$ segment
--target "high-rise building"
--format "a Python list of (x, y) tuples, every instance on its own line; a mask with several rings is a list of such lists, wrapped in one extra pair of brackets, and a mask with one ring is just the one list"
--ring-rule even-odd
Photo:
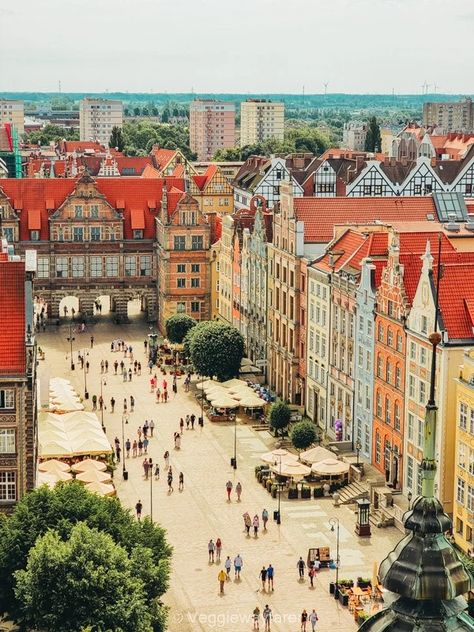
[(241, 126), (240, 145), (242, 146), (264, 142), (265, 140), (273, 138), (282, 141), (284, 138), (284, 103), (261, 99), (250, 99), (241, 103)]
[(15, 126), (18, 134), (22, 135), (24, 132), (24, 101), (4, 99), (0, 99), (0, 125), (4, 123), (9, 123)]
[(470, 132), (474, 131), (474, 105), (471, 98), (469, 97), (458, 102), (427, 102), (423, 104), (423, 127), (434, 126), (441, 128), (445, 132)]
[(0, 302), (4, 311), (2, 327), (0, 334), (0, 512), (10, 512), (16, 502), (35, 486), (36, 461), (37, 452), (36, 439), (37, 432), (36, 379), (36, 351), (33, 326), (33, 299), (32, 282), (36, 267), (36, 252), (26, 251), (24, 261), (12, 254), (12, 248), (4, 238), (0, 243)]
[(190, 149), (197, 154), (197, 159), (201, 161), (211, 160), (218, 149), (234, 147), (235, 143), (235, 107), (234, 103), (225, 102), (214, 100), (193, 100), (190, 105)]
[(344, 123), (342, 147), (355, 151), (364, 151), (368, 125), (366, 123), (355, 121)]
[(117, 127), (122, 128), (123, 122), (123, 113), (122, 102), (118, 100), (86, 98), (80, 102), (80, 141), (98, 141), (107, 147), (108, 145), (113, 127)]

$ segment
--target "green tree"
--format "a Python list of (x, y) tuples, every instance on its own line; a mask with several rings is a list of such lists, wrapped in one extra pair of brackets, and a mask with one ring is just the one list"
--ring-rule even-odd
[[(29, 551), (34, 546), (37, 539), (51, 529), (56, 530), (62, 539), (66, 540), (77, 523), (82, 522), (111, 536), (115, 542), (124, 548), (134, 561), (136, 555), (145, 555), (144, 549), (149, 551), (145, 554), (153, 560), (154, 574), (153, 581), (148, 583), (144, 580), (144, 587), (149, 601), (157, 611), (156, 618), (164, 620), (164, 612), (156, 602), (168, 588), (171, 549), (167, 543), (163, 529), (147, 520), (137, 522), (129, 511), (123, 507), (118, 499), (102, 498), (85, 490), (81, 484), (75, 482), (57, 486), (52, 490), (44, 486), (31, 492), (17, 504), (12, 515), (0, 520), (0, 612), (8, 612), (14, 617), (19, 615), (20, 603), (14, 593), (14, 576), (15, 572), (26, 568)], [(165, 629), (164, 625), (155, 627), (157, 631)]]
[(179, 313), (171, 316), (167, 319), (165, 324), (167, 337), (170, 342), (181, 344), (189, 330), (197, 324), (197, 321), (187, 314)]
[(16, 583), (15, 594), (21, 606), (21, 622), (33, 628), (54, 632), (80, 632), (82, 628), (90, 625), (99, 630), (122, 630), (126, 632), (152, 632), (152, 620), (142, 579), (136, 572), (137, 565), (131, 561), (126, 550), (115, 542), (111, 536), (90, 528), (81, 522), (72, 528), (69, 538), (64, 542), (57, 532), (51, 530), (38, 538), (29, 553), (26, 569), (17, 571), (15, 575)]
[(125, 145), (121, 128), (117, 126), (113, 126), (109, 142), (109, 147), (114, 148), (121, 152), (123, 152)]
[(51, 124), (46, 124), (42, 130), (25, 135), (26, 139), (33, 144), (46, 145), (52, 142), (58, 142), (61, 140), (79, 140), (79, 131), (71, 128), (66, 128)]
[(381, 151), (381, 137), (380, 128), (378, 124), (375, 115), (369, 119), (367, 134), (365, 142), (365, 151), (376, 153)]
[(315, 424), (309, 421), (301, 421), (295, 424), (294, 424), (291, 430), (290, 437), (294, 447), (299, 450), (304, 450), (311, 446), (317, 439), (318, 435)]
[(204, 324), (193, 329), (189, 345), (192, 364), (200, 375), (211, 377), (216, 376), (220, 382), (234, 377), (238, 375), (242, 358), (244, 353), (244, 344), (243, 337), (237, 329), (227, 324), (216, 321), (208, 321)]
[(228, 161), (232, 162), (233, 161), (240, 161), (240, 147), (232, 147), (234, 148), (221, 149), (217, 150), (213, 158), (213, 160), (221, 162)]
[(291, 418), (291, 411), (288, 405), (280, 400), (273, 403), (270, 410), (270, 423), (271, 427), (275, 430), (277, 434), (288, 426)]

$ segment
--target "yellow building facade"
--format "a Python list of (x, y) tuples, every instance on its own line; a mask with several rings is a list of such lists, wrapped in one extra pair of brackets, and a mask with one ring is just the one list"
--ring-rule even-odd
[(454, 498), (453, 525), (455, 543), (466, 553), (474, 557), (474, 540), (473, 536), (474, 524), (474, 350), (465, 351), (462, 365), (459, 370), (459, 376), (456, 380), (456, 433), (455, 442), (457, 451), (455, 467)]

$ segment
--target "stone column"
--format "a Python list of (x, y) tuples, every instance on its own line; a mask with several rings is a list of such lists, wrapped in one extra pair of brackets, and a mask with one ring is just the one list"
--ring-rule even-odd
[(85, 322), (89, 322), (94, 321), (94, 298), (89, 295), (79, 297), (79, 310), (82, 318)]
[(128, 312), (128, 304), (129, 296), (125, 294), (119, 293), (115, 298), (115, 318), (114, 320), (118, 323), (129, 323)]

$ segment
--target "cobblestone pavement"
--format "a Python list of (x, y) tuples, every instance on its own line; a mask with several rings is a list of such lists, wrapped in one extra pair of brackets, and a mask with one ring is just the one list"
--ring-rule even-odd
[[(179, 418), (194, 412), (198, 417), (200, 410), (192, 390), (184, 394), (181, 378), (178, 394), (167, 403), (156, 404), (154, 395), (150, 391), (143, 341), (149, 331), (144, 323), (135, 320), (131, 325), (117, 326), (107, 322), (100, 323), (75, 336), (73, 357), (80, 348), (89, 350), (90, 369), (87, 379), (90, 396), (100, 394), (100, 360), (108, 358), (109, 368), (103, 393), (107, 408), (103, 418), (111, 444), (116, 436), (122, 438), (123, 397), (135, 396), (135, 409), (125, 427), (125, 438), (135, 439), (138, 426), (151, 417), (156, 422), (155, 435), (150, 443), (149, 454), (161, 467), (161, 478), (157, 481), (144, 481), (142, 458), (126, 459), (129, 481), (122, 480), (120, 463), (115, 474), (115, 482), (119, 497), (126, 506), (133, 508), (140, 497), (143, 504), (143, 515), (149, 514), (151, 495), (153, 499), (153, 518), (165, 527), (174, 549), (171, 586), (165, 600), (171, 606), (169, 632), (223, 630), (237, 632), (253, 629), (250, 616), (257, 603), (261, 611), (267, 603), (273, 610), (272, 631), (299, 630), (301, 610), (315, 608), (319, 616), (318, 631), (345, 632), (358, 628), (349, 612), (329, 595), (328, 586), (336, 571), (324, 569), (316, 576), (314, 589), (310, 588), (308, 580), (299, 581), (296, 564), (300, 554), (305, 560), (309, 547), (330, 546), (334, 557), (336, 545), (335, 533), (330, 531), (329, 517), (340, 518), (340, 577), (372, 576), (374, 560), (380, 561), (401, 537), (396, 529), (376, 530), (370, 539), (360, 539), (354, 534), (355, 513), (346, 507), (335, 508), (330, 499), (282, 501), (282, 523), (279, 527), (271, 519), (266, 533), (259, 532), (258, 538), (245, 536), (242, 513), (260, 514), (265, 506), (272, 517), (276, 503), (254, 478), (254, 466), (260, 463), (259, 455), (275, 446), (268, 432), (259, 432), (246, 425), (237, 425), (237, 471), (230, 467), (230, 458), (233, 454), (234, 424), (216, 425), (205, 420), (204, 429), (184, 430), (180, 451), (173, 449), (173, 433), (179, 429)], [(39, 344), (46, 353), (46, 361), (40, 362), (39, 375), (44, 380), (58, 375), (71, 380), (80, 394), (84, 391), (83, 373), (79, 370), (70, 371), (68, 353), (68, 327), (64, 324), (59, 331), (48, 331), (38, 336)], [(228, 554), (232, 559), (239, 553), (243, 558), (242, 578), (238, 582), (233, 577), (226, 583), (224, 595), (219, 596), (217, 576), (221, 565), (208, 563), (207, 542), (218, 537), (223, 541), (222, 561)], [(125, 384), (121, 377), (113, 375), (113, 361), (122, 359), (123, 353), (110, 352), (110, 341), (119, 337), (133, 346), (134, 358), (143, 363), (142, 375)], [(262, 592), (258, 574), (261, 567), (270, 563), (275, 567), (275, 592)], [(242, 502), (226, 502), (225, 483), (230, 478), (235, 484), (240, 480), (243, 487)], [(174, 472), (174, 492), (168, 495), (163, 456), (168, 449)], [(184, 472), (184, 491), (178, 492), (178, 474)], [(109, 402), (112, 395), (116, 400), (115, 413), (110, 413)], [(94, 348), (90, 348), (90, 334), (94, 334)]]

